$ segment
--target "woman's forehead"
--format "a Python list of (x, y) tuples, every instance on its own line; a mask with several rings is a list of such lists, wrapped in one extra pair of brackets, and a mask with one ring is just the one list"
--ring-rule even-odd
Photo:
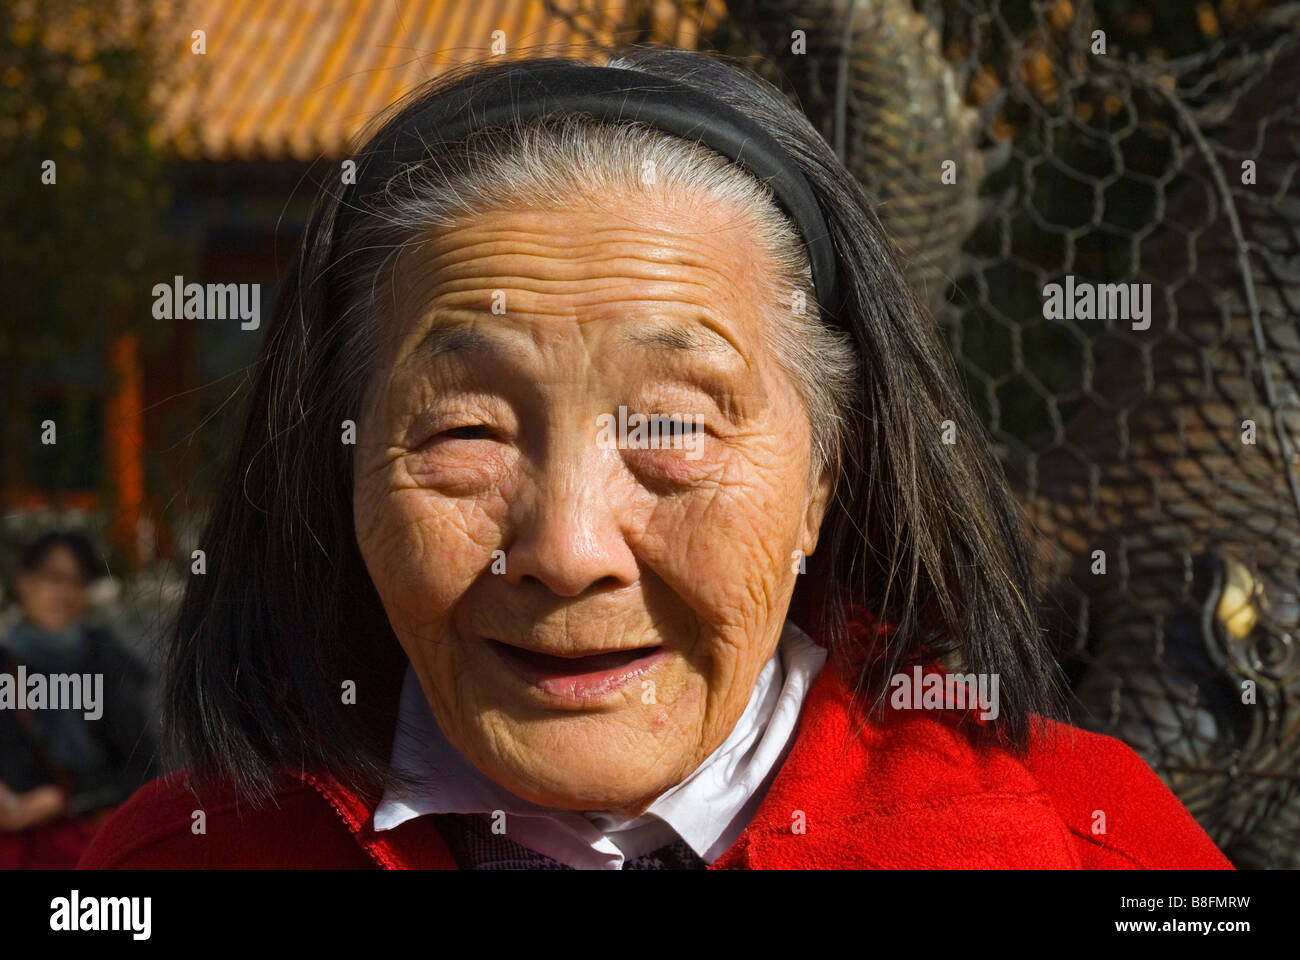
[(747, 355), (761, 332), (753, 328), (768, 311), (756, 308), (769, 294), (767, 257), (744, 219), (719, 216), (707, 207), (612, 201), (597, 209), (583, 205), (491, 210), (435, 232), (428, 241), (403, 252), (395, 265), (391, 329), (400, 340), (400, 355), (426, 344), (432, 329), (476, 316), (526, 320), (540, 331), (600, 323), (636, 325), (665, 345), (674, 338), (686, 348), (719, 343)]

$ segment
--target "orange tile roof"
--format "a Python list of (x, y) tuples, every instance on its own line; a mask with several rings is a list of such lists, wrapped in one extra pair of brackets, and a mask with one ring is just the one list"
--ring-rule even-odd
[[(416, 85), (458, 63), (491, 55), (495, 31), (502, 31), (506, 57), (529, 55), (593, 57), (627, 37), (628, 4), (621, 0), (273, 0), (160, 0), (166, 25), (164, 36), (175, 39), (177, 55), (164, 58), (173, 66), (156, 92), (161, 115), (159, 133), (187, 160), (305, 159), (345, 156), (350, 139), (379, 112)], [(684, 3), (655, 1), (649, 41), (689, 47), (723, 15), (722, 0), (688, 0)], [(206, 54), (191, 53), (192, 32), (205, 30)]]

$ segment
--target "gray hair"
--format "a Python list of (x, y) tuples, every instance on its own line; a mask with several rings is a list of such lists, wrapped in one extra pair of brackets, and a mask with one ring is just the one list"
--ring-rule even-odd
[[(361, 233), (366, 248), (391, 251), (388, 262), (409, 245), (428, 241), (431, 230), (460, 224), (491, 208), (561, 204), (577, 196), (597, 197), (635, 190), (655, 191), (664, 196), (687, 194), (713, 200), (749, 219), (755, 238), (774, 266), (773, 274), (759, 278), (765, 290), (766, 344), (795, 386), (809, 418), (812, 437), (812, 476), (837, 477), (843, 462), (846, 431), (843, 411), (851, 407), (858, 366), (850, 336), (820, 322), (806, 248), (791, 219), (779, 208), (768, 186), (726, 157), (706, 147), (639, 123), (604, 124), (584, 115), (564, 115), (479, 131), (468, 138), (462, 150), (413, 166), (392, 181)], [(354, 291), (372, 302), (349, 304), (373, 316), (374, 289)]]

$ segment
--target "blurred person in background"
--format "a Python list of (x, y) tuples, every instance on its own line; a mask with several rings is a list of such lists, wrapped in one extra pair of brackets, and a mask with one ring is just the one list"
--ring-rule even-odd
[[(155, 744), (148, 716), (148, 670), (123, 649), (107, 630), (85, 624), (89, 586), (102, 571), (88, 538), (73, 532), (48, 532), (29, 544), (22, 555), (16, 586), (22, 617), (0, 641), (0, 678), (18, 697), (0, 698), (0, 868), (71, 868), (108, 814), (152, 774)], [(25, 678), (43, 675), (52, 692), (51, 675), (103, 676), (95, 709), (23, 709), (30, 683), (19, 686), (20, 667)]]

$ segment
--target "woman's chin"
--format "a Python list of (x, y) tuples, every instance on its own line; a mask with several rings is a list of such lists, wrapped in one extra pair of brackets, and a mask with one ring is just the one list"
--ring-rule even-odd
[(486, 775), (518, 797), (546, 807), (569, 810), (641, 811), (657, 796), (684, 778), (698, 763), (697, 751), (686, 730), (669, 737), (630, 727), (627, 717), (608, 714), (580, 716), (567, 714), (523, 724), (494, 725), (491, 729), (478, 728), (479, 745), (487, 752), (461, 750), (474, 757), (475, 765)]
[(570, 769), (520, 770), (498, 782), (516, 796), (535, 804), (557, 810), (580, 811), (608, 811), (630, 818), (641, 813), (674, 782), (655, 780), (644, 784), (626, 783), (612, 790), (607, 771), (617, 768), (613, 760), (604, 769), (606, 775), (601, 776), (587, 769), (577, 770)]
[(636, 811), (689, 774), (707, 754), (700, 732), (716, 726), (705, 722), (710, 683), (682, 654), (663, 645), (651, 644), (584, 664), (574, 660), (577, 669), (526, 654), (517, 657), (497, 641), (476, 638), (474, 643), (458, 647), (469, 656), (437, 664), (429, 688), (455, 691), (455, 696), (430, 698), (437, 706), (453, 706), (454, 715), (437, 715), (444, 737), (483, 774), (520, 798), (552, 809)]

